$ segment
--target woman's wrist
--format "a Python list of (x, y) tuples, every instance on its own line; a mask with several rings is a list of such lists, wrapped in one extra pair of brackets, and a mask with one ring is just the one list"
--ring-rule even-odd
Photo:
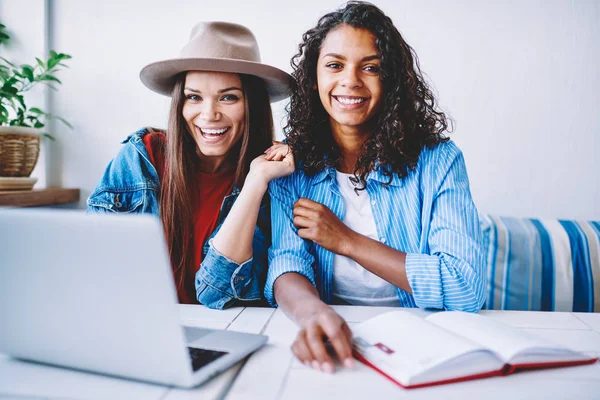
[(306, 326), (304, 325), (314, 317), (322, 312), (329, 310), (331, 307), (323, 302), (319, 299), (315, 299), (315, 301), (304, 302), (295, 309), (293, 313), (293, 318), (301, 328)]
[(268, 182), (262, 177), (257, 174), (253, 173), (251, 170), (246, 177), (244, 184), (244, 188), (256, 193), (260, 193), (262, 197), (268, 188)]
[(348, 229), (348, 233), (341, 241), (341, 242), (338, 254), (349, 258), (354, 260), (355, 253), (360, 247), (360, 240), (365, 237), (349, 228)]

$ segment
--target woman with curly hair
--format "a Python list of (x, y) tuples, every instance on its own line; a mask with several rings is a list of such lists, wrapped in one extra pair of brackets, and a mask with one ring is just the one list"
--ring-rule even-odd
[(325, 348), (325, 340), (329, 342), (345, 366), (352, 367), (350, 330), (344, 320), (329, 305), (334, 304), (415, 307), (477, 312), (484, 304), (484, 264), (477, 211), (472, 200), (463, 156), (457, 146), (442, 134), (448, 126), (446, 116), (436, 109), (436, 101), (421, 74), (416, 55), (386, 15), (371, 3), (350, 2), (341, 9), (323, 16), (315, 27), (307, 31), (292, 62), (294, 79), (286, 136), (298, 166), (294, 173), (270, 183), (273, 236), (265, 294), (271, 304), (280, 306), (301, 328), (292, 349), (300, 361), (322, 371), (333, 372), (333, 363)]

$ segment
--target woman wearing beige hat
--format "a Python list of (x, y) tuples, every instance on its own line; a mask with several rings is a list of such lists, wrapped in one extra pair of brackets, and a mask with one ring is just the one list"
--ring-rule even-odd
[(270, 244), (269, 198), (266, 193), (269, 180), (293, 173), (294, 161), (285, 144), (273, 143), (273, 128), (270, 102), (286, 98), (291, 76), (277, 68), (261, 63), (255, 36), (244, 26), (222, 22), (202, 22), (193, 28), (189, 41), (181, 51), (179, 58), (152, 63), (141, 70), (140, 78), (150, 90), (172, 97), (167, 131), (144, 128), (129, 136), (120, 152), (109, 164), (100, 183), (88, 199), (88, 212), (152, 213), (159, 217), (163, 224), (180, 303), (201, 303), (212, 308), (223, 308), (240, 301), (246, 302), (261, 301), (267, 266), (267, 250)]

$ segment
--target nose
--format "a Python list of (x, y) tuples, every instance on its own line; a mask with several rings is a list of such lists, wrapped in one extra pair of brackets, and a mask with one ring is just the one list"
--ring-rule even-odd
[(221, 114), (216, 103), (212, 101), (204, 101), (201, 107), (199, 116), (201, 120), (210, 122), (217, 121), (221, 118)]
[(362, 82), (359, 75), (359, 69), (351, 66), (347, 66), (342, 73), (343, 75), (339, 83), (344, 87), (351, 88), (349, 89), (354, 89), (362, 86)]

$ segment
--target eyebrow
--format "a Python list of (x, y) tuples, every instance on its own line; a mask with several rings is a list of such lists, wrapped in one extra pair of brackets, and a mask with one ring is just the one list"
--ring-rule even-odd
[[(230, 91), (237, 90), (242, 92), (243, 94), (243, 90), (241, 88), (235, 87), (228, 87), (230, 88), (225, 88), (218, 91), (219, 94), (224, 93)], [(186, 87), (183, 90), (195, 93), (201, 94), (201, 91), (192, 88)]]
[[(323, 58), (328, 57), (332, 57), (337, 58), (343, 60), (347, 60), (347, 57), (344, 56), (340, 54), (334, 53), (328, 53), (324, 55)], [(374, 60), (378, 60), (381, 58), (377, 55), (373, 55), (365, 57), (360, 61), (362, 62)]]

